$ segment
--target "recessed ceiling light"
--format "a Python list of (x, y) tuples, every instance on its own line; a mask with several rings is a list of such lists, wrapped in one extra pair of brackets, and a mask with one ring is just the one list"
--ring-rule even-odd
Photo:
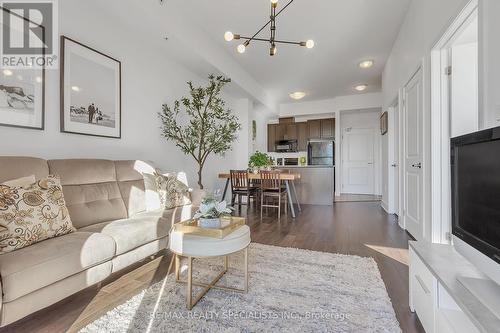
[(360, 68), (365, 69), (371, 68), (374, 64), (374, 61), (372, 60), (366, 60), (361, 62), (360, 61), (359, 66)]
[(306, 95), (306, 93), (305, 92), (297, 91), (298, 92), (294, 92), (289, 95), (292, 99), (299, 100), (305, 97)]
[(76, 86), (72, 86), (71, 89), (76, 92), (79, 92), (81, 90), (80, 87)]
[(35, 80), (37, 83), (41, 83), (43, 81), (42, 78), (43, 77), (37, 76), (35, 79)]
[(3, 73), (5, 76), (9, 76), (13, 75), (13, 72), (11, 70), (5, 69), (4, 71), (3, 69)]
[(362, 91), (366, 90), (368, 87), (368, 85), (366, 84), (360, 84), (362, 85), (358, 85), (354, 87), (354, 89), (361, 92)]

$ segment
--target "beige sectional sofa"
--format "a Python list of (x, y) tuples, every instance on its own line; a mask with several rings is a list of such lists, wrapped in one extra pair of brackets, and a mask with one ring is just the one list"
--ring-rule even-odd
[(16, 251), (0, 255), (1, 299), (1, 317), (0, 326), (4, 326), (50, 305), (79, 291), (102, 281), (113, 273), (166, 248), (169, 230), (172, 224), (191, 217), (197, 205), (193, 197), (193, 204), (169, 210), (146, 211), (146, 191), (142, 172), (151, 173), (156, 170), (151, 164), (141, 161), (121, 161), (80, 159), (50, 160), (27, 157), (0, 157), (0, 183), (17, 178), (33, 175), (38, 179), (54, 174), (60, 176), (64, 194), (72, 222), (77, 232), (44, 241)]

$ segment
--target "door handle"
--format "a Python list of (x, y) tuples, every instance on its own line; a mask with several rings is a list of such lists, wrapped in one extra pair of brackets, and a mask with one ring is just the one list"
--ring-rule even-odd
[(373, 165), (375, 163), (371, 162), (368, 162), (368, 165)]
[(413, 168), (417, 168), (422, 169), (422, 165), (420, 161), (419, 163), (413, 164), (412, 165)]
[(397, 164), (391, 164), (391, 167), (395, 167), (393, 168), (397, 167)]

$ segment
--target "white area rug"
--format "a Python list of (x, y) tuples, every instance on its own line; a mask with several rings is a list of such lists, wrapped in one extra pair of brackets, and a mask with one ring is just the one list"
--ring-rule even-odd
[[(401, 332), (400, 328), (377, 266), (374, 259), (263, 245), (252, 243), (249, 252), (249, 265), (250, 279), (248, 295), (220, 290), (210, 290), (191, 312), (186, 310), (185, 284), (175, 283), (173, 273), (166, 279), (152, 286), (84, 328), (82, 332)], [(195, 280), (207, 282), (222, 269), (222, 259), (194, 260)], [(240, 287), (243, 280), (242, 255), (238, 254), (230, 257), (230, 269), (218, 284)]]

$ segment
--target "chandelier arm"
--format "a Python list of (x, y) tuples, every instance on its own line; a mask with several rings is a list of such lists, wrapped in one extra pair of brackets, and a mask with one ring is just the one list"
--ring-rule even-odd
[[(245, 38), (243, 39), (248, 39), (247, 42), (249, 42), (253, 40), (258, 40), (254, 38), (270, 24), (272, 20), (269, 20), (266, 24), (259, 29), (251, 38)], [(277, 14), (276, 12), (275, 18), (289, 6), (294, 0), (290, 0)], [(241, 38), (243, 38), (242, 36)]]
[[(268, 42), (268, 43), (272, 41), (269, 39), (258, 38), (254, 38), (242, 36), (240, 36), (241, 39), (249, 41), (251, 40), (255, 41)], [(274, 43), (287, 44), (292, 44), (296, 45), (303, 46), (304, 42), (285, 41), (283, 40), (275, 40)]]

